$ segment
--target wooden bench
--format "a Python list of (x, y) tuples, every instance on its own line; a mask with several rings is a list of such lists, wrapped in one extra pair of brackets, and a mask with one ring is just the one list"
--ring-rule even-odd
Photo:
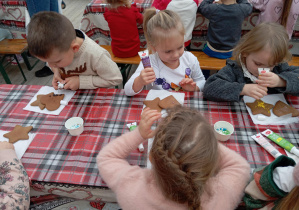
[(23, 83), (22, 84), (27, 81), (27, 80), (20, 64), (17, 58), (16, 54), (21, 54), (28, 69), (28, 70), (32, 70), (33, 68), (39, 60), (36, 61), (34, 65), (31, 66), (27, 56), (28, 45), (26, 39), (5, 39), (0, 42), (0, 55), (4, 55), (3, 56), (0, 61), (0, 71), (4, 79), (7, 84), (11, 84), (11, 82), (5, 70), (5, 68), (9, 63), (5, 64), (4, 66), (5, 61), (5, 57), (9, 56), (13, 56), (16, 61), (24, 79)]
[[(211, 57), (207, 55), (201, 51), (189, 51), (195, 56), (196, 56), (200, 64), (200, 68), (203, 70), (215, 70), (217, 71), (223, 68), (226, 64), (226, 60), (224, 59), (220, 59)], [(124, 69), (122, 73), (122, 76), (124, 72), (126, 81), (128, 79), (128, 75), (130, 70), (126, 73), (127, 68), (131, 68), (132, 63), (133, 64), (139, 64), (141, 59), (140, 59), (139, 55), (133, 56), (135, 57), (123, 58), (119, 58), (115, 56), (112, 52), (111, 47), (110, 45), (101, 45), (101, 47), (105, 48), (110, 54), (113, 61), (117, 63), (124, 64), (128, 65), (126, 69)], [(299, 57), (297, 56), (293, 56), (291, 62), (290, 60), (289, 65), (298, 66), (299, 66)], [(141, 51), (145, 49), (140, 49)]]

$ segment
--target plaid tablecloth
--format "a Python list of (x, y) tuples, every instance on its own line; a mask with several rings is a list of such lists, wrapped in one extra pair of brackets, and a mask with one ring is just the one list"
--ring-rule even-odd
[[(143, 103), (148, 91), (144, 91), (133, 97), (128, 97), (124, 94), (124, 90), (102, 88), (94, 90), (79, 90), (64, 109), (59, 116), (43, 114), (22, 110), (42, 86), (0, 85), (0, 122), (1, 130), (11, 131), (16, 124), (26, 126), (33, 125), (33, 132), (37, 134), (21, 160), (32, 181), (70, 184), (101, 187), (106, 186), (99, 174), (96, 163), (96, 157), (103, 146), (120, 135), (129, 131), (125, 124), (139, 121)], [(247, 159), (252, 168), (265, 165), (273, 161), (273, 157), (249, 137), (268, 128), (281, 135), (295, 145), (299, 147), (299, 123), (280, 126), (262, 126), (253, 124), (243, 101), (238, 103), (218, 102), (207, 101), (202, 97), (202, 93), (193, 93), (185, 92), (185, 105), (200, 110), (212, 125), (217, 121), (222, 120), (230, 122), (234, 125), (235, 131), (230, 140), (223, 144), (235, 151)], [(70, 136), (64, 125), (67, 119), (78, 115), (84, 119), (84, 132), (79, 136)], [(140, 153), (136, 150), (131, 153), (127, 160), (132, 164), (145, 167), (148, 153)], [(291, 96), (286, 96), (288, 103), (299, 110), (299, 97)], [(280, 152), (285, 153), (282, 148), (273, 144)]]

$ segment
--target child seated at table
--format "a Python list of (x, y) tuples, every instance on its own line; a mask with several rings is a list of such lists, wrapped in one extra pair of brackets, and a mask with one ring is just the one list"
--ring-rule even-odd
[[(216, 101), (239, 101), (245, 95), (252, 97), (256, 99), (260, 99), (268, 94), (279, 93), (286, 93), (294, 95), (299, 95), (299, 67), (295, 66), (289, 66), (287, 62), (291, 57), (288, 47), (289, 38), (284, 27), (276, 23), (261, 23), (245, 35), (235, 49), (234, 54), (235, 60), (227, 60), (227, 65), (215, 74), (212, 75), (208, 78), (203, 91), (204, 97), (209, 100)], [(259, 74), (258, 68), (269, 68), (270, 72)]]
[(122, 76), (115, 62), (111, 60), (110, 54), (87, 36), (81, 30), (75, 30), (71, 22), (64, 16), (55, 12), (48, 12), (39, 12), (33, 16), (28, 26), (28, 31), (27, 40), (30, 53), (46, 63), (47, 61), (54, 74), (52, 84), (55, 89), (58, 89), (58, 82), (64, 84), (64, 89), (69, 89), (73, 90), (82, 89), (94, 89), (100, 87), (109, 87), (119, 85), (122, 81)]
[[(128, 133), (124, 134), (111, 142), (102, 149), (97, 157), (97, 162), (99, 170), (101, 176), (108, 186), (115, 192), (119, 205), (124, 209), (234, 209), (241, 200), (245, 187), (250, 179), (250, 167), (246, 160), (236, 153), (223, 145), (217, 142), (212, 127), (200, 113), (196, 110), (180, 106), (167, 110), (168, 115), (160, 122), (156, 130), (151, 130), (151, 126), (161, 117), (161, 112), (147, 108), (143, 110), (138, 128)], [(149, 159), (152, 165), (152, 169), (145, 169), (138, 166), (129, 164), (127, 158), (132, 151), (137, 149), (138, 145), (147, 139), (155, 137), (149, 155)]]
[(108, 24), (110, 30), (111, 42), (111, 47), (113, 54), (117, 57), (123, 58), (136, 56), (140, 50), (140, 42), (137, 24), (140, 25), (143, 21), (143, 16), (136, 7), (136, 3), (132, 4), (131, 0), (106, 0), (109, 6), (105, 8), (104, 17)]
[(14, 149), (14, 145), (10, 143), (6, 142), (0, 142), (0, 178), (1, 176), (0, 183), (0, 209), (29, 209), (30, 200), (30, 196), (29, 179), (27, 174), (21, 162), (17, 157)]
[(200, 4), (198, 10), (205, 18), (209, 19), (209, 23), (207, 35), (207, 42), (204, 47), (203, 52), (209, 56), (224, 59), (232, 57), (232, 53), (233, 49), (237, 44), (241, 37), (242, 25), (245, 18), (250, 15), (252, 11), (252, 7), (250, 3), (246, 0), (221, 0), (214, 4), (214, 0), (203, 0)]
[(299, 209), (299, 164), (296, 165), (295, 161), (293, 159), (283, 155), (280, 156), (267, 166), (255, 170), (252, 180), (245, 189), (245, 195), (243, 198), (243, 203), (239, 206), (244, 206), (248, 209), (261, 209), (268, 210), (272, 209), (283, 210), (295, 210)]
[(138, 94), (144, 87), (147, 89), (152, 89), (184, 91), (200, 91), (203, 87), (205, 82), (205, 78), (200, 68), (197, 58), (191, 53), (184, 50), (184, 38), (185, 30), (179, 16), (175, 12), (168, 10), (162, 10), (160, 11), (153, 8), (145, 10), (143, 27), (145, 36), (147, 41), (148, 47), (154, 54), (149, 55), (151, 67), (144, 67), (141, 61), (135, 72), (125, 85), (125, 94), (129, 96)]

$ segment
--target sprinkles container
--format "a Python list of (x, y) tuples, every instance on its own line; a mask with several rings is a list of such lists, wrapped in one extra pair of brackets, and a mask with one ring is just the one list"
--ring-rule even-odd
[(214, 131), (216, 139), (220, 141), (226, 141), (230, 138), (232, 133), (234, 132), (234, 128), (232, 124), (228, 122), (224, 121), (219, 121), (214, 124)]
[(69, 132), (71, 136), (77, 136), (81, 134), (84, 130), (83, 122), (84, 124), (84, 122), (82, 118), (80, 117), (71, 117), (73, 118), (69, 118), (65, 123), (65, 126)]

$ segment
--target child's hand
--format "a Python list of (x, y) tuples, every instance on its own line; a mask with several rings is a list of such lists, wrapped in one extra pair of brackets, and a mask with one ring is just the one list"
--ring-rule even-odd
[(154, 68), (149, 67), (151, 68), (146, 68), (142, 70), (139, 77), (140, 77), (140, 81), (143, 86), (151, 83), (155, 81), (156, 78), (155, 73), (153, 69)]
[(4, 141), (2, 142), (0, 142), (0, 150), (11, 149), (15, 150), (14, 149), (14, 145), (11, 143)]
[(62, 83), (63, 84), (66, 82), (62, 79), (60, 74), (58, 68), (51, 67), (52, 70), (54, 74), (52, 81), (52, 85), (56, 91), (58, 88), (58, 82)]
[(267, 72), (259, 75), (258, 80), (256, 82), (260, 85), (266, 87), (272, 87), (270, 88), (277, 87), (285, 87), (286, 85), (286, 81), (281, 78), (276, 74), (272, 72)]
[(73, 77), (69, 77), (65, 79), (65, 82), (64, 89), (76, 90), (79, 89), (79, 83), (80, 85), (79, 76), (71, 76)]
[(194, 80), (190, 78), (185, 78), (178, 84), (186, 91), (196, 91), (197, 89), (196, 82), (192, 81)]
[(259, 99), (267, 95), (267, 89), (268, 91), (267, 87), (262, 86), (258, 84), (245, 84), (241, 93), (239, 94), (242, 95), (246, 95), (252, 97), (256, 99)]
[(149, 108), (145, 108), (142, 113), (140, 122), (138, 128), (141, 135), (144, 139), (146, 139), (150, 138), (154, 136), (155, 132), (154, 130), (151, 130), (151, 127), (155, 121), (161, 118), (161, 113), (156, 110), (153, 110)]

